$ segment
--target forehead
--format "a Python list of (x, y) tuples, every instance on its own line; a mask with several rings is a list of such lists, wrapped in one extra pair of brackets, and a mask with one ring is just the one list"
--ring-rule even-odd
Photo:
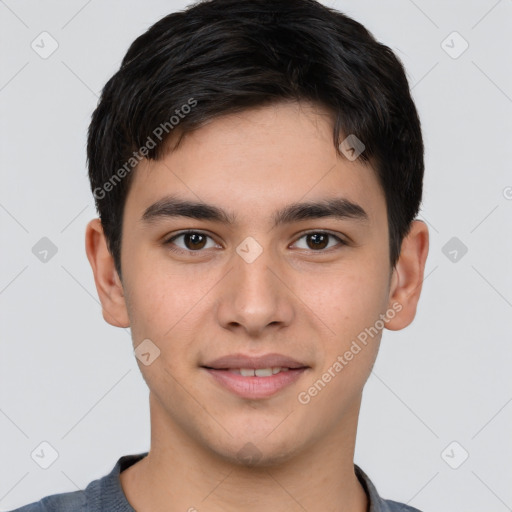
[(308, 202), (342, 197), (351, 202), (362, 206), (371, 221), (385, 214), (385, 199), (373, 169), (359, 159), (351, 161), (338, 155), (334, 147), (332, 120), (328, 112), (314, 105), (287, 103), (262, 107), (220, 117), (185, 135), (178, 147), (158, 161), (142, 161), (135, 170), (127, 200), (126, 211), (136, 210), (140, 217), (153, 204), (170, 195), (183, 199), (217, 206), (228, 212), (235, 222), (265, 217), (268, 222), (275, 220), (274, 212), (291, 203)]

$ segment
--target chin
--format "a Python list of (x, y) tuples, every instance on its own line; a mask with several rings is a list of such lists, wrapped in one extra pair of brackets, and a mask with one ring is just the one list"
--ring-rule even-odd
[(240, 467), (253, 468), (252, 469), (274, 467), (283, 464), (294, 458), (299, 450), (297, 439), (291, 440), (288, 434), (285, 439), (276, 439), (272, 440), (265, 437), (267, 433), (257, 437), (248, 436), (246, 432), (238, 437), (233, 436), (226, 440), (229, 444), (215, 447), (210, 445), (210, 449), (218, 456), (226, 462)]

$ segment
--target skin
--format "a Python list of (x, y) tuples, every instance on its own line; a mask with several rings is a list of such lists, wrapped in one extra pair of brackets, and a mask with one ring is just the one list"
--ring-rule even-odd
[[(121, 255), (122, 283), (117, 274), (98, 218), (87, 224), (86, 249), (107, 323), (131, 328), (134, 348), (149, 337), (161, 353), (148, 367), (137, 360), (150, 391), (151, 445), (148, 457), (121, 473), (121, 484), (129, 502), (138, 512), (181, 511), (325, 511), (366, 512), (367, 497), (354, 472), (353, 459), (362, 392), (378, 353), (382, 330), (307, 404), (301, 404), (296, 397), (319, 379), (365, 328), (375, 325), (381, 314), (386, 315), (386, 329), (399, 330), (412, 323), (420, 295), (428, 249), (428, 229), (424, 222), (414, 220), (395, 269), (390, 268), (388, 231), (385, 198), (372, 168), (337, 155), (332, 140), (332, 124), (328, 113), (317, 106), (290, 102), (248, 110), (236, 115), (223, 116), (186, 135), (179, 147), (159, 162), (142, 161), (136, 169), (125, 206)], [(258, 355), (272, 352), (291, 356), (310, 367), (297, 381), (268, 399), (246, 400), (219, 386), (200, 365), (224, 355), (238, 353)], [(325, 218), (311, 219), (272, 228), (271, 213), (291, 203), (325, 199), (342, 196), (362, 206), (369, 216), (369, 223), (348, 219)], [(140, 218), (147, 207), (168, 194), (216, 205), (237, 217), (234, 225), (182, 217), (164, 218), (147, 225)], [(184, 229), (196, 229), (209, 236), (199, 253), (183, 236), (174, 240), (174, 247), (184, 252), (174, 254), (164, 242)], [(257, 240), (264, 252), (250, 265), (237, 254), (236, 247), (249, 235)], [(348, 243), (342, 246), (335, 237), (318, 248), (305, 235), (327, 230)], [(257, 448), (260, 458), (251, 464), (240, 460), (239, 451), (250, 442)], [(402, 308), (391, 320), (386, 312), (396, 304)]]

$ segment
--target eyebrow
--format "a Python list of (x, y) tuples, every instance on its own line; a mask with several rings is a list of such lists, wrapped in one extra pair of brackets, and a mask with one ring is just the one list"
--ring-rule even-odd
[[(342, 197), (311, 202), (293, 203), (275, 212), (272, 216), (274, 228), (284, 224), (288, 224), (300, 221), (329, 217), (343, 220), (349, 219), (364, 223), (369, 223), (369, 217), (367, 213), (360, 205)], [(230, 226), (236, 224), (236, 216), (216, 206), (201, 202), (180, 199), (175, 196), (166, 196), (148, 207), (144, 212), (141, 218), (143, 222), (149, 224), (164, 218), (185, 217), (200, 220), (206, 220), (226, 224)]]

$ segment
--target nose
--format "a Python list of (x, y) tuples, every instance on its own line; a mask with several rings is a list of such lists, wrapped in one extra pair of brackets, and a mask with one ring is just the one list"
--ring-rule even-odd
[(218, 323), (224, 328), (230, 330), (244, 330), (248, 336), (255, 337), (261, 336), (270, 329), (279, 329), (291, 324), (295, 313), (293, 302), (293, 294), (290, 279), (276, 255), (269, 249), (264, 249), (255, 259), (245, 258), (243, 252), (233, 254), (233, 267), (226, 277), (221, 290), (217, 310)]

